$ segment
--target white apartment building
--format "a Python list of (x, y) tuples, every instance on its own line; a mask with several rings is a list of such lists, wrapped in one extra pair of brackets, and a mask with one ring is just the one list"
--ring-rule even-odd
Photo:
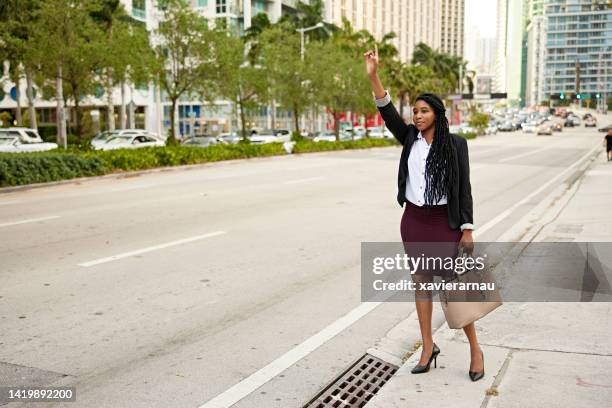
[(544, 16), (540, 15), (532, 18), (527, 28), (527, 68), (526, 89), (525, 96), (527, 105), (534, 105), (539, 103), (545, 99), (544, 92), (544, 66), (546, 47), (546, 20)]

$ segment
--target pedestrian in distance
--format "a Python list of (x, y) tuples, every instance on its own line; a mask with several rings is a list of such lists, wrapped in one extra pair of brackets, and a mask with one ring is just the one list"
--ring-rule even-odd
[[(450, 133), (443, 102), (437, 95), (426, 93), (417, 96), (413, 111), (413, 124), (406, 124), (394, 106), (378, 75), (379, 60), (377, 48), (364, 53), (366, 71), (372, 86), (376, 104), (386, 126), (403, 147), (399, 164), (397, 201), (404, 209), (400, 225), (400, 233), (405, 247), (413, 243), (433, 242), (453, 244), (455, 257), (460, 246), (469, 252), (473, 251), (473, 204), (469, 174), (469, 159), (466, 139)], [(436, 366), (440, 349), (432, 340), (432, 314), (433, 304), (431, 291), (415, 290), (415, 300), (422, 340), (422, 349), (419, 362), (412, 370), (413, 374), (429, 372), (431, 361)], [(475, 325), (473, 321), (463, 328), (470, 345), (471, 362), (468, 374), (473, 382), (484, 377), (484, 357), (477, 339)], [(432, 273), (414, 274), (410, 276), (416, 284), (433, 281)]]
[(609, 127), (606, 136), (604, 136), (604, 145), (606, 146), (607, 160), (608, 162), (612, 160), (612, 127)]

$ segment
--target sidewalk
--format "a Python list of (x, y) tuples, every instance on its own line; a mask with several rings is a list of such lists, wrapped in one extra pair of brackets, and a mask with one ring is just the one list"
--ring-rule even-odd
[[(612, 398), (612, 304), (608, 302), (578, 303), (530, 303), (508, 302), (476, 323), (478, 338), (484, 353), (485, 378), (473, 383), (468, 376), (470, 356), (467, 340), (462, 330), (449, 329), (446, 322), (434, 333), (434, 340), (441, 350), (436, 367), (424, 374), (414, 375), (409, 372), (418, 361), (421, 353), (420, 348), (413, 354), (381, 390), (365, 407), (370, 408), (411, 407), (483, 407), (494, 408), (565, 407), (569, 408), (608, 407)], [(575, 186), (569, 197), (547, 210), (548, 223), (539, 227), (531, 238), (536, 241), (612, 241), (612, 162), (606, 162), (604, 147)], [(439, 304), (434, 304), (434, 318), (439, 318), (441, 313)]]

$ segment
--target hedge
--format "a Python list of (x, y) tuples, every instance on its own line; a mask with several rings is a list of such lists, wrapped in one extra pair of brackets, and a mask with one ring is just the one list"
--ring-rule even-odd
[[(55, 181), (80, 177), (96, 176), (116, 172), (142, 170), (161, 167), (196, 164), (226, 160), (283, 155), (287, 154), (281, 143), (255, 145), (247, 143), (239, 143), (235, 145), (217, 145), (204, 148), (180, 146), (153, 147), (136, 149), (122, 149), (107, 151), (84, 150), (74, 147), (47, 152), (27, 153), (0, 153), (0, 187), (12, 186)], [(302, 153), (324, 151), (368, 148), (398, 145), (395, 139), (364, 139), (356, 141), (328, 142), (313, 142), (309, 140), (301, 140), (295, 143), (292, 153)]]

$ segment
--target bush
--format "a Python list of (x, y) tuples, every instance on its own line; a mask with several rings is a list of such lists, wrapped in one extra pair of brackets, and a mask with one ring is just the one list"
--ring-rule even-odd
[(367, 138), (354, 141), (350, 140), (337, 142), (326, 141), (314, 142), (307, 139), (297, 142), (293, 149), (293, 153), (304, 153), (311, 152), (328, 151), (352, 149), (360, 149), (376, 147), (382, 147), (398, 145), (398, 142), (394, 139), (376, 139)]
[(99, 157), (85, 156), (77, 153), (51, 152), (41, 152), (39, 153), (4, 153), (0, 154), (0, 187), (47, 182), (80, 177), (95, 176), (104, 174), (107, 170)]
[[(136, 149), (122, 149), (107, 151), (97, 151), (76, 146), (71, 146), (66, 150), (58, 150), (51, 152), (23, 153), (0, 153), (0, 187), (54, 181), (79, 177), (95, 176), (113, 172), (142, 170), (168, 166), (186, 165), (226, 160), (285, 155), (286, 153), (282, 143), (276, 143), (256, 145), (246, 142), (233, 145), (217, 145), (204, 148), (180, 146), (152, 147)], [(328, 142), (313, 142), (305, 138), (295, 143), (292, 153), (300, 153), (390, 146), (399, 144), (393, 139), (364, 139), (356, 141)]]

